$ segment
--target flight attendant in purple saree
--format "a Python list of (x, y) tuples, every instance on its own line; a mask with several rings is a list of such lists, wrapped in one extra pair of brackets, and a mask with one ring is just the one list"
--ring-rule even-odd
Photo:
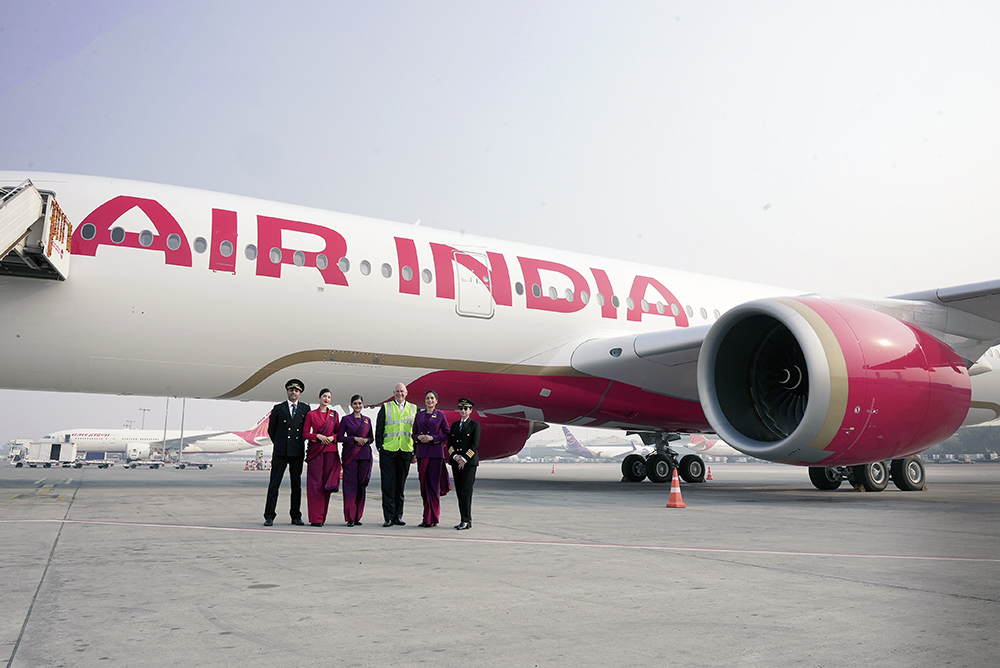
[(444, 466), (445, 456), (444, 447), (448, 440), (449, 432), (449, 424), (443, 412), (435, 410), (438, 400), (437, 392), (430, 390), (425, 395), (426, 409), (421, 409), (414, 418), (412, 434), (418, 466), (421, 496), (423, 501), (423, 517), (419, 527), (432, 527), (438, 525), (440, 514), (440, 496), (448, 491), (447, 471)]
[(360, 526), (364, 510), (366, 495), (366, 488), (370, 481), (372, 461), (371, 443), (373, 439), (373, 429), (370, 418), (361, 415), (364, 405), (363, 398), (359, 395), (354, 395), (351, 400), (352, 415), (348, 415), (341, 419), (338, 439), (342, 444), (342, 456), (343, 475), (342, 488), (345, 520), (348, 526)]
[(329, 389), (322, 389), (319, 395), (320, 403), (319, 407), (307, 414), (304, 429), (304, 437), (308, 445), (306, 457), (307, 469), (307, 482), (306, 486), (308, 515), (311, 526), (323, 526), (327, 517), (330, 495), (338, 490), (340, 485), (341, 465), (337, 444), (339, 421), (337, 413), (331, 408), (332, 394)]

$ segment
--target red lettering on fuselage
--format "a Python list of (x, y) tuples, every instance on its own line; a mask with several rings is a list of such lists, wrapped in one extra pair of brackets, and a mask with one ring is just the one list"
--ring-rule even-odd
[[(280, 278), (282, 265), (304, 266), (316, 268), (321, 274), (326, 284), (348, 286), (348, 280), (338, 265), (338, 260), (347, 255), (347, 243), (343, 236), (329, 228), (315, 224), (258, 215), (258, 252), (256, 266), (256, 275)], [(314, 235), (324, 240), (325, 246), (322, 251), (310, 252), (283, 247), (281, 239), (283, 231), (291, 231)]]
[[(184, 231), (173, 216), (156, 200), (120, 195), (96, 207), (73, 232), (72, 254), (94, 256), (102, 244), (163, 252), (166, 264), (192, 267), (192, 251)], [(257, 215), (257, 236), (256, 275), (280, 279), (283, 265), (314, 268), (319, 271), (327, 285), (349, 286), (347, 277), (339, 265), (340, 258), (347, 258), (347, 241), (338, 231), (313, 223)], [(586, 308), (590, 301), (585, 294), (599, 303), (602, 318), (617, 319), (619, 305), (606, 270), (590, 267), (598, 291), (592, 294), (587, 278), (573, 267), (549, 260), (517, 256), (524, 280), (525, 308), (556, 313), (574, 313)], [(496, 306), (513, 306), (512, 281), (506, 258), (501, 253), (490, 251), (464, 251), (445, 244), (429, 242), (435, 274), (435, 297), (455, 301), (458, 266), (470, 272), (489, 290)], [(688, 315), (674, 294), (655, 278), (637, 275), (632, 279), (627, 320), (640, 323), (645, 313), (672, 317), (677, 327), (689, 327)], [(212, 209), (209, 269), (237, 274), (238, 226), (237, 212), (224, 209)], [(420, 295), (421, 277), (417, 244), (412, 238), (394, 237), (399, 275), (398, 293)], [(112, 225), (134, 207), (146, 214), (155, 231), (129, 232)], [(322, 251), (307, 251), (283, 245), (283, 232), (311, 235), (323, 241)], [(554, 291), (554, 285), (565, 284), (567, 280), (573, 285), (561, 295)], [(651, 308), (647, 295), (649, 290), (657, 292), (656, 306)]]
[[(75, 231), (72, 240), (72, 254), (94, 256), (101, 245), (118, 246), (163, 252), (166, 264), (191, 267), (192, 263), (191, 249), (183, 230), (172, 215), (157, 201), (138, 197), (118, 196), (101, 205), (85, 218)], [(113, 233), (113, 224), (127, 212), (136, 207), (146, 215), (157, 234), (141, 238), (141, 233), (120, 230)]]

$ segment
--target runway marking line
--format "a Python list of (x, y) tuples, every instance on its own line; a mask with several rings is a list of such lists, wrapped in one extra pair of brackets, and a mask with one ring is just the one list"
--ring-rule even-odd
[(702, 553), (839, 558), (963, 562), (1000, 563), (1000, 558), (888, 554), (871, 554), (710, 547), (649, 545), (632, 544), (487, 538), (460, 536), (407, 535), (403, 534), (341, 531), (315, 531), (299, 529), (266, 527), (239, 527), (112, 521), (63, 519), (0, 519), (0, 524), (11, 523), (50, 523), (159, 528), (230, 532), (253, 532), (318, 537), (354, 537), (422, 541), (438, 541), (540, 546), (660, 551), (686, 553)]

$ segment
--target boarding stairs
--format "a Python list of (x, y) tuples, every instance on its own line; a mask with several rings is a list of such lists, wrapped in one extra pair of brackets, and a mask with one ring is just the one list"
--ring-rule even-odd
[(14, 187), (0, 187), (0, 276), (4, 275), (55, 280), (67, 280), (69, 273), (72, 227), (56, 201), (53, 193), (39, 191), (29, 179)]

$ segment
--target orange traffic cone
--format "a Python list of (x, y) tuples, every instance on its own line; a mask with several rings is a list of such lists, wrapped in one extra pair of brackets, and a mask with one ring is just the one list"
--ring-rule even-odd
[(554, 474), (556, 473), (555, 466), (554, 462), (553, 464), (551, 473)]
[(679, 482), (678, 474), (676, 468), (673, 471), (670, 494), (666, 507), (669, 508), (686, 508), (686, 504), (683, 502)]
[(249, 471), (250, 469), (250, 462), (248, 461), (247, 460), (244, 471)]
[(712, 476), (710, 465), (707, 470), (706, 482), (707, 481), (711, 481), (715, 479)]

